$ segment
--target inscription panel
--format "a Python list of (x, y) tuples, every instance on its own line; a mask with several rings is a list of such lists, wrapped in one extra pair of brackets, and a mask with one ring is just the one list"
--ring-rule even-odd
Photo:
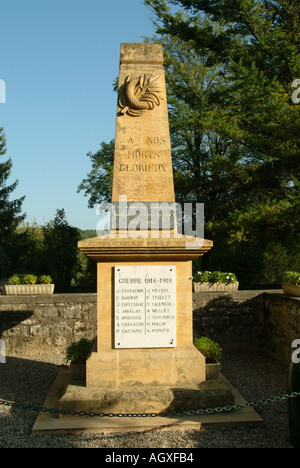
[(114, 296), (115, 328), (115, 348), (167, 348), (176, 346), (176, 266), (115, 266), (115, 292)]
[(167, 160), (161, 154), (162, 150), (166, 145), (167, 138), (164, 136), (146, 136), (143, 141), (133, 140), (132, 136), (127, 140), (122, 138), (119, 147), (119, 160), (116, 166), (119, 172), (161, 172), (168, 172), (169, 168)]

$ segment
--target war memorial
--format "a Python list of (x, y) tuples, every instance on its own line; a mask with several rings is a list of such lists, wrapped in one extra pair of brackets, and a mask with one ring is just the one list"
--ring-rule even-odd
[[(213, 246), (213, 242), (202, 237), (183, 234), (175, 202), (166, 90), (163, 63), (163, 50), (160, 44), (126, 43), (121, 45), (112, 196), (110, 207), (110, 230), (105, 234), (79, 242), (78, 248), (97, 263), (97, 334), (93, 350), (87, 360), (85, 380), (77, 381), (64, 372), (58, 377), (45, 405), (52, 404), (60, 410), (59, 418), (41, 414), (32, 432), (38, 433), (78, 430), (115, 432), (156, 428), (200, 428), (203, 418), (194, 414), (195, 410), (228, 406), (235, 404), (234, 388), (224, 379), (206, 380), (206, 360), (193, 344), (192, 261), (208, 252)], [(110, 415), (112, 417), (92, 418), (84, 415), (89, 413)], [(255, 421), (258, 414), (251, 408), (247, 417)], [(85, 417), (69, 415), (72, 411)], [(187, 415), (191, 409), (194, 415)]]

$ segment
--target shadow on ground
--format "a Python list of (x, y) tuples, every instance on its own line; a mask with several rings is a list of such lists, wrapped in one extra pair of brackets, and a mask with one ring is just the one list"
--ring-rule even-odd
[[(32, 435), (32, 428), (36, 420), (38, 413), (33, 411), (0, 406), (0, 448), (166, 448), (285, 448), (293, 448), (289, 442), (287, 411), (287, 401), (280, 401), (275, 403), (261, 406), (257, 409), (265, 421), (260, 427), (211, 428), (204, 427), (202, 431), (177, 431), (173, 432), (153, 431), (145, 433), (133, 433), (105, 435), (100, 433), (90, 434), (40, 435)], [(221, 364), (223, 373), (248, 401), (280, 395), (286, 392), (287, 367), (263, 353), (259, 354), (250, 352), (246, 354), (240, 353), (225, 354)], [(51, 387), (62, 366), (50, 362), (59, 362), (58, 358), (50, 359), (40, 356), (34, 359), (11, 357), (7, 356), (6, 364), (0, 364), (0, 400), (7, 400), (27, 404), (42, 406)]]
[[(5, 400), (25, 404), (42, 406), (46, 396), (52, 385), (61, 367), (60, 365), (34, 360), (8, 356), (5, 363), (0, 363), (0, 400)], [(16, 414), (23, 421), (34, 423), (37, 413), (33, 411), (14, 408), (0, 405), (0, 431), (1, 429), (1, 420), (8, 415), (12, 417)]]

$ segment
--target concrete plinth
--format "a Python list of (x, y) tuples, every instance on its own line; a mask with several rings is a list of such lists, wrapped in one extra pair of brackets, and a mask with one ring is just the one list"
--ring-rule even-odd
[(190, 382), (187, 386), (173, 387), (167, 386), (136, 385), (121, 387), (86, 387), (84, 382), (70, 382), (66, 391), (59, 404), (59, 409), (64, 409), (68, 411), (79, 411), (101, 413), (121, 413), (126, 414), (157, 413), (167, 413), (194, 410), (233, 405), (234, 401), (233, 392), (220, 380), (206, 381), (198, 385), (191, 386)]
[[(51, 412), (45, 412), (43, 411), (39, 414), (32, 430), (32, 434), (48, 434), (96, 432), (101, 433), (115, 433), (153, 431), (160, 431), (185, 430), (189, 429), (200, 430), (202, 425), (222, 426), (255, 425), (261, 424), (263, 420), (252, 407), (246, 407), (235, 411), (207, 413), (202, 415), (185, 413), (172, 416), (138, 417), (132, 415), (132, 417), (111, 417), (107, 416), (99, 417), (92, 417), (87, 415), (77, 416), (67, 415), (63, 417), (59, 417)], [(70, 381), (71, 375), (70, 370), (62, 369), (58, 375), (43, 405), (46, 408), (62, 408), (61, 397), (67, 387), (68, 388), (65, 398), (65, 404), (71, 404), (71, 389), (75, 386), (74, 382)], [(247, 403), (244, 399), (221, 374), (219, 382), (223, 383), (233, 396), (235, 405)], [(77, 401), (80, 390), (78, 389), (82, 384), (81, 391), (81, 400), (83, 394), (86, 390), (83, 383), (79, 384), (77, 381)], [(215, 400), (217, 387), (212, 391), (213, 403), (221, 400)], [(206, 387), (206, 401), (208, 405), (208, 394), (209, 390)], [(69, 400), (67, 403), (67, 396)]]
[(161, 349), (149, 349), (111, 350), (106, 352), (92, 353), (87, 362), (87, 387), (100, 386), (143, 385), (161, 385), (176, 386), (185, 385), (189, 382), (192, 386), (197, 385), (205, 380), (205, 359), (194, 346), (189, 348)]

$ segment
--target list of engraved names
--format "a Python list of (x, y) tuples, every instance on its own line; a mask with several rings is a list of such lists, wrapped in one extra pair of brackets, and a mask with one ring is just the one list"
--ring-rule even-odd
[(176, 266), (115, 266), (115, 348), (155, 348), (176, 347)]

